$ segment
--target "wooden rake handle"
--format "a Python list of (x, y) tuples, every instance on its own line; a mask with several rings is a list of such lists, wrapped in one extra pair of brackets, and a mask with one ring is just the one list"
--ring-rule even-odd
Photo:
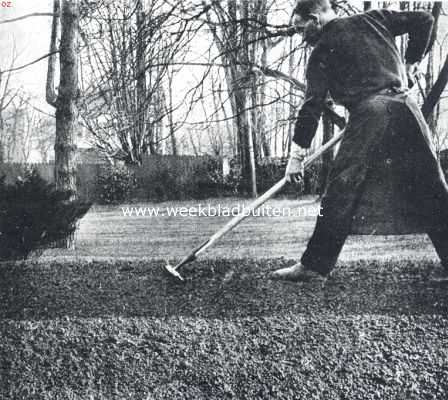
[[(280, 191), (284, 187), (287, 182), (286, 178), (284, 177), (266, 192), (251, 203), (244, 209), (244, 212), (234, 217), (225, 225), (214, 234), (205, 242), (195, 250), (194, 255), (197, 256), (211, 246), (224, 235), (238, 225), (242, 221), (249, 216), (258, 208)], [(323, 154), (341, 140), (343, 136), (343, 132), (342, 132), (335, 136), (318, 150), (304, 160), (304, 167), (305, 169)]]

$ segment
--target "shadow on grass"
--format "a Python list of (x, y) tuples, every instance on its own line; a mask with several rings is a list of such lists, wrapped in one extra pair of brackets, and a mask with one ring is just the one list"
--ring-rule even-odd
[(183, 284), (172, 281), (162, 273), (163, 261), (137, 262), (121, 261), (114, 262), (42, 263), (3, 264), (0, 269), (0, 318), (37, 320), (64, 317), (106, 317), (111, 316), (134, 317), (156, 317), (187, 316), (222, 319), (239, 317), (280, 315), (285, 313), (322, 314), (328, 313), (341, 315), (358, 314), (409, 315), (446, 315), (448, 311), (448, 284), (435, 283), (428, 278), (439, 265), (427, 261), (373, 262), (362, 261), (342, 264), (328, 280), (324, 288), (312, 283), (274, 282), (266, 279), (267, 272), (292, 264), (285, 259), (259, 260), (242, 259), (233, 261), (223, 260), (197, 262), (186, 267), (182, 272), (187, 281)]

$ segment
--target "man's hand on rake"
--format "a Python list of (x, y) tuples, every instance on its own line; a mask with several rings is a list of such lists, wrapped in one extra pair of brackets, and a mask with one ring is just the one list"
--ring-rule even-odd
[(286, 169), (285, 173), (285, 177), (288, 182), (293, 183), (298, 185), (302, 183), (304, 178), (304, 163), (303, 163), (306, 154), (306, 150), (297, 145), (296, 143), (292, 142), (290, 156)]

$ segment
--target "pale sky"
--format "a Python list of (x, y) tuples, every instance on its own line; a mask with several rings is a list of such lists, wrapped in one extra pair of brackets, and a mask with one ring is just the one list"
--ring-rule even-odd
[[(0, 33), (2, 41), (0, 47), (0, 68), (3, 70), (10, 67), (12, 49), (15, 41), (16, 48), (19, 55), (15, 63), (16, 67), (26, 64), (48, 53), (51, 30), (51, 17), (33, 17), (15, 22), (0, 25)], [(51, 110), (51, 107), (47, 107), (45, 101), (45, 85), (47, 64), (47, 60), (43, 60), (38, 63), (16, 72), (13, 75), (11, 83), (13, 87), (22, 87), (27, 91), (39, 97), (39, 101), (35, 101), (39, 106), (46, 107), (46, 110)], [(0, 7), (0, 20), (13, 18), (31, 13), (40, 12), (52, 12), (52, 0), (11, 0), (11, 8), (6, 8)]]

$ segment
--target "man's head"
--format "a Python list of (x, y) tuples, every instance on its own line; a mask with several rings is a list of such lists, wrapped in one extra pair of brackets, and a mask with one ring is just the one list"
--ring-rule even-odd
[(328, 22), (336, 17), (336, 16), (331, 6), (330, 0), (298, 0), (293, 12), (293, 23), (295, 27), (300, 28), (303, 32), (304, 40), (311, 45), (315, 45), (321, 35), (323, 26)]

